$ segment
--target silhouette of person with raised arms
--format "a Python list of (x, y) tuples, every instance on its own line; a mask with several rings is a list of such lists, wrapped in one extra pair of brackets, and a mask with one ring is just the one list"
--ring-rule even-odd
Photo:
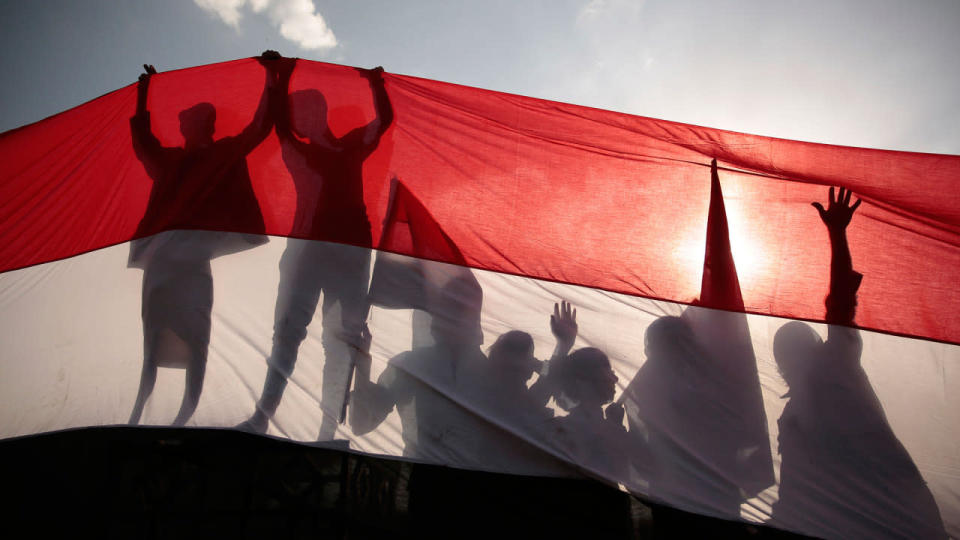
[[(538, 398), (549, 392), (568, 414), (551, 420), (549, 429), (545, 434), (551, 447), (567, 458), (568, 465), (579, 471), (587, 471), (589, 476), (600, 476), (607, 483), (616, 483), (626, 478), (628, 462), (645, 458), (637, 452), (631, 452), (624, 423), (624, 409), (621, 403), (613, 402), (618, 380), (605, 353), (594, 347), (583, 348), (570, 352), (577, 336), (576, 312), (568, 302), (562, 302), (551, 317), (551, 328), (557, 339), (557, 348), (537, 381), (530, 389), (531, 397)], [(578, 494), (568, 493), (559, 485), (547, 498), (557, 498), (559, 504), (561, 498), (589, 494), (593, 516), (603, 522), (604, 534), (630, 535), (630, 499), (626, 492), (592, 483), (576, 485)], [(544, 390), (537, 391), (537, 385), (544, 385)]]
[[(282, 100), (276, 126), (285, 163), (294, 180), (298, 201), (293, 231), (323, 242), (289, 238), (280, 262), (280, 280), (275, 311), (273, 346), (268, 361), (268, 371), (255, 413), (241, 427), (264, 433), (280, 402), (289, 377), (293, 372), (300, 346), (313, 319), (322, 291), (322, 342), (324, 358), (321, 398), (322, 419), (318, 440), (330, 440), (334, 436), (348, 387), (350, 368), (358, 351), (368, 310), (367, 294), (370, 262), (371, 231), (363, 196), (363, 163), (377, 148), (382, 137), (393, 122), (393, 110), (384, 85), (381, 67), (370, 70), (357, 70), (370, 84), (377, 118), (337, 138), (328, 124), (326, 98), (316, 89), (299, 90)], [(294, 64), (287, 64), (279, 76), (281, 92), (286, 97)]]
[(855, 272), (845, 231), (861, 201), (851, 202), (851, 191), (841, 188), (837, 194), (831, 186), (827, 209), (818, 202), (812, 203), (827, 228), (831, 247), (830, 289), (825, 301), (828, 336), (824, 343), (808, 324), (793, 321), (780, 328), (774, 338), (774, 353), (778, 368), (789, 388), (788, 401), (778, 422), (779, 430), (780, 476), (779, 499), (773, 506), (771, 523), (788, 528), (819, 532), (826, 536), (857, 538), (895, 537), (946, 538), (939, 510), (915, 464), (890, 427), (880, 403), (860, 363), (862, 340), (854, 325), (857, 292), (863, 275)]
[[(142, 313), (144, 340), (144, 359), (139, 390), (129, 422), (138, 424), (144, 406), (154, 387), (158, 366), (186, 368), (184, 397), (173, 425), (184, 425), (196, 409), (202, 388), (210, 336), (213, 289), (210, 261), (215, 257), (248, 249), (266, 242), (264, 221), (251, 182), (245, 158), (269, 133), (273, 126), (278, 52), (266, 51), (258, 59), (265, 68), (265, 87), (258, 107), (250, 124), (238, 135), (214, 140), (216, 109), (209, 103), (200, 103), (179, 113), (180, 130), (185, 142), (182, 147), (164, 147), (152, 132), (150, 113), (147, 107), (149, 87), (156, 70), (148, 64), (139, 79), (136, 115), (130, 120), (135, 153), (153, 182), (146, 212), (137, 229), (130, 253), (129, 266), (143, 268)], [(221, 232), (239, 228), (244, 234)]]

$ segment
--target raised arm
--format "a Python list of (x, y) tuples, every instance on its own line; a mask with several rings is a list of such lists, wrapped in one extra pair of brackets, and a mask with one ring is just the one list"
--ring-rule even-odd
[(394, 117), (394, 111), (385, 87), (383, 76), (383, 68), (379, 66), (371, 70), (357, 69), (368, 80), (374, 101), (376, 116), (371, 122), (362, 128), (358, 142), (365, 146), (375, 147), (382, 136), (392, 124)]
[(139, 76), (138, 83), (137, 105), (136, 114), (139, 115), (147, 113), (146, 107), (149, 85), (152, 75), (158, 73), (153, 65), (144, 64), (143, 66), (145, 72)]
[(561, 301), (562, 303), (554, 305), (554, 312), (550, 319), (551, 330), (556, 340), (555, 350), (551, 358), (551, 360), (566, 356), (572, 348), (575, 342), (578, 332), (578, 327), (576, 319), (577, 311), (569, 302)]
[(265, 139), (274, 125), (282, 97), (284, 102), (286, 95), (279, 95), (278, 72), (281, 66), (287, 59), (282, 58), (277, 51), (267, 50), (262, 53), (258, 60), (265, 70), (265, 80), (264, 87), (258, 107), (250, 124), (236, 137), (241, 143), (245, 153), (251, 151)]
[(562, 301), (554, 306), (554, 311), (550, 318), (551, 331), (556, 339), (556, 345), (549, 362), (545, 363), (538, 379), (529, 389), (529, 394), (537, 405), (542, 406), (547, 404), (555, 389), (555, 382), (550, 376), (550, 365), (555, 361), (567, 356), (575, 343), (578, 331), (578, 326), (576, 320), (576, 309), (568, 302)]
[(157, 72), (153, 65), (143, 64), (144, 72), (139, 77), (137, 88), (137, 101), (135, 115), (130, 119), (133, 143), (135, 154), (147, 169), (148, 174), (153, 177), (156, 172), (153, 168), (158, 162), (162, 148), (161, 144), (152, 132), (150, 114), (146, 107), (151, 79)]
[(859, 199), (850, 205), (852, 192), (844, 188), (839, 188), (839, 193), (835, 195), (835, 190), (832, 186), (829, 191), (829, 201), (826, 209), (818, 202), (811, 203), (819, 213), (828, 230), (831, 248), (830, 288), (826, 301), (826, 321), (831, 324), (852, 325), (854, 321), (856, 304), (856, 296), (862, 276), (853, 270), (852, 259), (846, 234), (846, 229), (850, 222), (855, 211), (861, 203)]

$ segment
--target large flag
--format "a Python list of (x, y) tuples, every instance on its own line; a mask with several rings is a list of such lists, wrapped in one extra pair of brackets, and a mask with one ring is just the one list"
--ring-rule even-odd
[[(291, 382), (269, 407), (268, 433), (300, 441), (347, 439), (351, 449), (459, 467), (535, 474), (587, 474), (661, 503), (711, 516), (749, 520), (821, 537), (960, 537), (960, 297), (954, 272), (960, 263), (960, 157), (822, 145), (728, 132), (349, 67), (291, 59), (246, 59), (158, 74), (0, 138), (0, 437), (123, 423), (232, 427), (250, 417), (270, 368)], [(329, 361), (345, 365), (337, 348), (370, 363), (349, 404), (367, 409), (361, 425), (336, 419), (344, 389), (322, 381)], [(431, 323), (431, 340), (410, 340), (418, 309), (478, 329), (479, 337)], [(411, 268), (439, 284), (412, 296), (398, 276)], [(289, 238), (316, 246), (309, 257), (282, 256)], [(279, 309), (278, 284), (293, 299)], [(275, 360), (278, 343), (288, 348), (282, 367)], [(281, 278), (295, 259), (297, 280)], [(361, 322), (356, 305), (373, 305)], [(331, 347), (338, 334), (348, 347)]]

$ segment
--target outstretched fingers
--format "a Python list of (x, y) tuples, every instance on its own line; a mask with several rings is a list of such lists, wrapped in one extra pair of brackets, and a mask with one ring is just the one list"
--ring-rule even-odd
[(858, 208), (862, 201), (862, 199), (857, 199), (851, 204), (853, 193), (850, 189), (841, 187), (836, 202), (841, 206), (849, 208), (850, 212), (854, 211)]
[(572, 303), (565, 301), (561, 301), (561, 311), (564, 319), (576, 321), (576, 309), (572, 307)]
[(577, 333), (576, 310), (570, 302), (563, 301), (554, 304), (554, 311), (550, 318), (551, 331), (561, 344), (567, 347), (572, 346), (576, 338)]
[(847, 227), (851, 220), (853, 214), (862, 202), (862, 199), (853, 200), (853, 192), (848, 188), (840, 187), (838, 192), (835, 187), (830, 187), (829, 192), (829, 202), (826, 208), (820, 202), (812, 202), (811, 205), (816, 208), (822, 220), (831, 231), (841, 231)]

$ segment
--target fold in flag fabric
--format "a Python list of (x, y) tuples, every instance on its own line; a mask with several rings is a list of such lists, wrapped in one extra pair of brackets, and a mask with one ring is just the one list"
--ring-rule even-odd
[[(429, 334), (430, 318), (445, 315), (436, 308), (444, 287), (455, 281), (463, 283), (466, 290), (481, 290), (480, 285), (466, 265), (466, 260), (429, 212), (399, 180), (394, 179), (391, 190), (391, 201), (379, 246), (382, 251), (377, 257), (370, 283), (368, 298), (371, 303), (387, 308), (417, 309), (422, 313), (413, 328), (413, 343), (424, 344), (433, 341)], [(480, 345), (483, 339), (480, 324), (480, 306), (477, 306), (475, 316), (463, 321), (475, 327), (471, 331)]]
[(960, 300), (954, 271), (960, 264), (960, 156), (908, 153), (788, 141), (669, 122), (367, 70), (301, 60), (256, 58), (156, 74), (68, 111), (0, 135), (0, 438), (88, 426), (123, 424), (235, 427), (301, 441), (347, 440), (353, 450), (469, 469), (550, 476), (588, 475), (653, 501), (710, 516), (751, 521), (820, 537), (960, 537)]

